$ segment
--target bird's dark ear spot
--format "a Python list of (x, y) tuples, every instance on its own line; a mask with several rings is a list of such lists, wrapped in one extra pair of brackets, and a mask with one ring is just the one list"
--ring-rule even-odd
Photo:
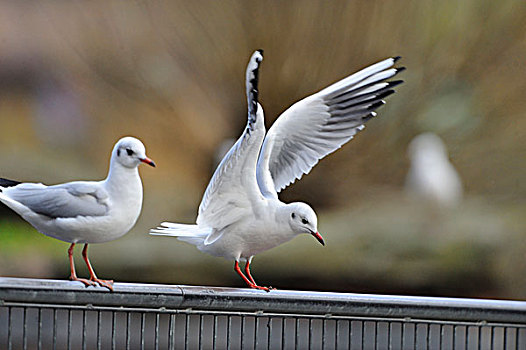
[(117, 156), (120, 156), (120, 147), (117, 151)]
[(291, 216), (294, 220), (295, 217), (295, 215), (294, 211), (291, 215)]

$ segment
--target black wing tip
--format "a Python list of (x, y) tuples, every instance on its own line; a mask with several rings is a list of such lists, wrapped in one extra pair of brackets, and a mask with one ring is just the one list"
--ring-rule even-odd
[(396, 73), (398, 73), (406, 70), (406, 67), (397, 67), (399, 68), (394, 68), (396, 69)]
[(403, 57), (400, 56), (397, 56), (393, 57), (393, 63), (395, 63)]
[(378, 108), (386, 103), (384, 100), (380, 100), (380, 101), (374, 103), (370, 105), (367, 109), (368, 111), (372, 111)]
[(255, 51), (251, 58), (247, 72), (247, 78), (249, 78), (247, 82), (248, 111), (249, 117), (249, 124), (248, 129), (250, 133), (251, 126), (256, 120), (256, 115), (258, 108), (258, 93), (259, 73), (260, 65), (262, 61), (263, 57), (263, 51), (264, 50), (260, 49)]
[[(259, 68), (259, 64), (262, 62), (263, 58), (263, 49), (259, 49), (254, 52), (254, 54), (254, 59), (257, 64), (256, 68), (254, 70), (258, 69)], [(256, 56), (255, 54), (258, 53), (259, 55), (260, 56)]]
[(362, 119), (362, 122), (365, 123), (371, 119), (377, 116), (377, 112), (376, 114), (374, 111), (367, 113)]
[(391, 95), (396, 92), (395, 91), (395, 90), (390, 89), (388, 90), (387, 90), (377, 95), (376, 98), (382, 99)]
[(20, 184), (21, 184), (21, 182), (13, 180), (6, 179), (4, 178), (0, 178), (0, 186), (3, 187), (11, 187), (16, 186)]
[(389, 81), (388, 84), (389, 87), (394, 87), (399, 85), (403, 83), (405, 81), (401, 80), (396, 80), (394, 81)]

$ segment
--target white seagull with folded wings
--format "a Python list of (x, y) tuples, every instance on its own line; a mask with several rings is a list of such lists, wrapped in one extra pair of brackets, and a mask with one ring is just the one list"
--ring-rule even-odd
[[(177, 236), (180, 240), (196, 245), (199, 250), (235, 261), (234, 269), (251, 288), (267, 290), (270, 288), (257, 285), (250, 273), (249, 266), (254, 255), (282, 244), (301, 234), (311, 234), (323, 245), (323, 238), (318, 232), (316, 214), (310, 206), (300, 202), (285, 204), (278, 199), (278, 192), (309, 172), (318, 161), (352, 139), (355, 134), (364, 128), (364, 123), (376, 115), (375, 110), (386, 102), (381, 100), (395, 91), (391, 89), (403, 81), (385, 81), (404, 69), (392, 67), (400, 57), (389, 58), (368, 67), (294, 104), (281, 115), (266, 134), (262, 107), (258, 102), (258, 71), (263, 58), (261, 49), (251, 56), (246, 73), (246, 85), (248, 105), (248, 123), (243, 133), (218, 166), (204, 194), (195, 225), (164, 222), (150, 233), (154, 235)], [(239, 267), (239, 261), (246, 261), (244, 274)]]
[[(104, 181), (78, 181), (49, 186), (39, 183), (26, 183), (0, 178), (0, 201), (13, 210), (39, 231), (48, 236), (71, 243), (68, 252), (71, 274), (69, 279), (81, 282), (87, 286), (97, 284), (113, 291), (113, 281), (98, 279), (87, 256), (88, 244), (106, 242), (117, 239), (125, 234), (133, 227), (141, 212), (143, 193), (142, 183), (138, 170), (139, 164), (145, 163), (155, 168), (155, 163), (146, 156), (144, 144), (134, 137), (124, 137), (117, 142), (112, 151), (108, 176)], [(77, 277), (73, 257), (74, 246), (79, 243), (84, 243), (82, 255), (90, 274), (90, 280)]]

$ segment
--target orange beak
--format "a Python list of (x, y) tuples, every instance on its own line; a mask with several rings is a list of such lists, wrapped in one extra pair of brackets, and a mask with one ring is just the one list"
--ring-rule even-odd
[(143, 158), (141, 158), (140, 161), (153, 167), (156, 167), (155, 163), (154, 162), (154, 161), (147, 157)]
[(320, 233), (318, 232), (314, 232), (312, 233), (311, 233), (313, 237), (315, 237), (319, 242), (321, 244), (324, 246), (325, 246), (324, 240)]

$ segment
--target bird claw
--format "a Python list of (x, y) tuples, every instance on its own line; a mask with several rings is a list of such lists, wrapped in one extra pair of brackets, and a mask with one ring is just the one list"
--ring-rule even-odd
[(107, 288), (111, 291), (113, 292), (113, 280), (103, 280), (96, 278), (91, 278), (90, 280), (95, 284), (93, 285), (97, 284), (101, 287), (103, 287)]
[(96, 283), (90, 280), (82, 278), (78, 278), (76, 277), (70, 276), (70, 280), (75, 281), (77, 281), (82, 283), (86, 286), (84, 287), (95, 286), (96, 284)]
[(274, 290), (276, 289), (272, 287), (271, 286), (267, 287), (265, 287), (254, 284), (249, 286), (254, 289), (263, 290), (267, 292), (271, 292), (269, 291)]
[(70, 280), (75, 281), (81, 282), (86, 286), (84, 287), (95, 286), (99, 285), (98, 286), (107, 288), (111, 291), (113, 291), (113, 280), (103, 280), (93, 277), (88, 280), (89, 279), (80, 278), (72, 276), (70, 276)]

